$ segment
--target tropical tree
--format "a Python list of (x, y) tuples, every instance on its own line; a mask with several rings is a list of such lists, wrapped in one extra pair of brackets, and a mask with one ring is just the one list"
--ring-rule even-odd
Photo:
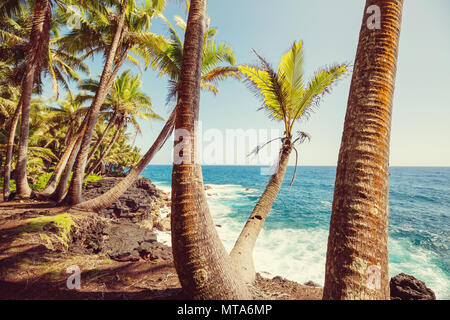
[[(37, 98), (33, 98), (30, 103), (30, 121), (29, 144), (27, 152), (27, 171), (29, 174), (29, 179), (33, 181), (37, 180), (39, 176), (45, 173), (45, 168), (50, 164), (57, 159), (50, 144), (53, 139), (48, 121), (44, 121), (48, 119), (48, 107), (43, 99)], [(7, 135), (5, 130), (0, 130), (6, 134), (4, 134), (0, 135), (0, 148), (5, 150), (9, 145), (9, 139), (6, 139)], [(16, 139), (14, 139), (10, 149), (18, 149), (18, 144), (14, 143)], [(17, 155), (13, 156), (11, 160), (16, 160)], [(3, 141), (7, 141), (5, 145)], [(2, 135), (5, 137), (1, 139)], [(15, 169), (13, 167), (9, 169)], [(15, 137), (17, 138), (17, 133)]]
[[(292, 150), (294, 150), (298, 160), (298, 152), (295, 145), (304, 141), (309, 135), (301, 131), (295, 132), (294, 127), (297, 121), (309, 116), (314, 108), (317, 108), (324, 94), (330, 91), (331, 86), (346, 73), (348, 66), (344, 64), (326, 67), (317, 71), (310, 82), (304, 83), (302, 41), (292, 44), (291, 49), (284, 54), (276, 71), (270, 66), (268, 62), (255, 52), (261, 63), (261, 67), (240, 66), (239, 70), (245, 75), (251, 87), (263, 100), (263, 109), (267, 111), (271, 119), (282, 122), (284, 126), (284, 136), (280, 138), (282, 142), (276, 171), (272, 176), (267, 186), (246, 223), (230, 254), (234, 262), (238, 267), (245, 281), (253, 283), (256, 274), (253, 261), (253, 249), (258, 236), (269, 213), (281, 187)], [(258, 147), (255, 152), (259, 151), (262, 147)]]
[[(83, 106), (80, 98), (84, 96), (81, 92), (74, 97), (71, 92), (67, 92), (65, 100), (55, 97), (49, 102), (47, 120), (50, 126), (50, 129), (55, 137), (53, 143), (59, 157), (64, 150), (64, 147), (71, 141), (78, 128), (81, 124), (88, 111), (88, 108)], [(52, 105), (56, 104), (56, 106)]]
[[(338, 161), (327, 253), (324, 292), (323, 299), (389, 299), (388, 244), (388, 202), (389, 150), (391, 119), (403, 2), (402, 0), (367, 0), (364, 10), (364, 17), (360, 33), (349, 96), (342, 140)], [(381, 12), (381, 28), (368, 28), (367, 21), (371, 12), (370, 8), (378, 8)]]
[[(240, 79), (241, 78), (238, 68), (234, 65), (236, 61), (232, 48), (226, 43), (222, 42), (218, 44), (214, 41), (214, 36), (217, 32), (216, 28), (211, 28), (208, 26), (203, 36), (203, 43), (208, 44), (203, 47), (201, 74), (201, 89), (217, 94), (218, 90), (217, 85), (220, 81), (230, 78)], [(134, 182), (149, 163), (153, 157), (162, 147), (174, 130), (175, 108), (169, 117), (157, 138), (138, 164), (129, 172), (127, 176), (123, 179), (109, 191), (97, 197), (77, 205), (76, 208), (82, 210), (100, 210), (109, 206), (115, 202)], [(183, 44), (175, 30), (167, 20), (163, 18), (169, 27), (171, 37), (168, 42), (160, 41), (157, 47), (153, 46), (150, 48), (154, 54), (153, 56), (147, 56), (151, 61), (152, 66), (160, 71), (160, 75), (168, 74), (169, 80), (169, 93), (167, 99), (167, 103), (178, 97), (182, 53), (184, 48)], [(181, 18), (176, 17), (178, 24), (182, 30), (186, 29), (185, 24)], [(139, 55), (145, 57), (145, 51)]]
[(16, 172), (16, 196), (20, 198), (25, 197), (29, 197), (31, 193), (31, 189), (28, 184), (26, 173), (27, 163), (28, 142), (29, 132), (29, 125), (30, 103), (35, 76), (40, 73), (42, 65), (42, 57), (48, 45), (50, 31), (51, 15), (51, 4), (49, 0), (35, 0), (33, 8), (32, 26), (29, 39), (30, 43), (27, 58), (27, 62), (22, 84), (21, 98), (20, 102), (22, 111), (21, 114), (20, 135)]
[[(91, 167), (85, 177), (89, 176), (98, 166), (109, 152), (119, 136), (122, 127), (126, 127), (128, 122), (133, 126), (135, 131), (141, 133), (141, 128), (138, 122), (138, 118), (149, 121), (154, 120), (163, 120), (163, 118), (156, 114), (152, 108), (152, 103), (150, 98), (141, 89), (141, 82), (139, 74), (133, 76), (130, 70), (126, 70), (116, 79), (110, 92), (105, 99), (103, 106), (106, 110), (111, 110), (112, 114), (111, 119), (114, 119), (117, 128), (114, 136), (113, 136), (106, 149)], [(108, 131), (108, 127), (103, 131), (103, 135), (98, 140), (100, 142)], [(90, 88), (96, 90), (96, 83), (91, 81)], [(91, 153), (92, 155), (95, 151), (95, 145)], [(98, 146), (99, 142), (95, 144)]]
[[(223, 245), (219, 238), (210, 214), (204, 189), (201, 167), (196, 161), (195, 129), (199, 112), (199, 108), (201, 81), (201, 65), (203, 49), (203, 35), (206, 16), (206, 0), (193, 0), (190, 7), (186, 30), (180, 77), (178, 97), (178, 105), (176, 109), (175, 126), (175, 149), (181, 152), (174, 152), (174, 160), (172, 178), (172, 199), (171, 218), (172, 246), (175, 266), (182, 286), (190, 298), (199, 299), (242, 299), (249, 298), (250, 294), (246, 286), (241, 279)], [(182, 148), (177, 144), (182, 143)]]
[[(203, 49), (201, 71), (201, 90), (212, 92), (215, 96), (218, 92), (217, 84), (222, 81), (228, 78), (242, 79), (236, 65), (236, 61), (233, 49), (230, 45), (225, 42), (216, 43), (215, 38), (218, 29), (210, 27), (210, 19), (207, 17), (205, 31), (203, 37)], [(169, 29), (170, 36), (168, 42), (160, 42), (158, 48), (155, 48), (153, 56), (146, 59), (147, 62), (152, 58), (151, 63), (154, 68), (159, 70), (161, 75), (168, 75), (170, 87), (166, 102), (176, 101), (179, 84), (183, 50), (184, 44), (176, 30), (168, 20), (163, 15), (161, 17), (167, 25)], [(180, 16), (175, 16), (176, 25), (185, 33), (186, 31), (186, 22)]]
[[(38, 198), (43, 198), (47, 197), (53, 193), (75, 145), (76, 141), (75, 136), (78, 135), (83, 122), (82, 119), (85, 118), (88, 112), (88, 108), (82, 106), (81, 98), (84, 94), (79, 94), (74, 97), (69, 91), (65, 100), (59, 99), (57, 97), (56, 102), (60, 105), (57, 107), (50, 107), (49, 121), (52, 125), (52, 130), (58, 131), (61, 135), (59, 137), (55, 137), (55, 144), (61, 146), (57, 153), (59, 160), (54, 168), (51, 176), (44, 189), (37, 194)], [(62, 146), (67, 146), (61, 155)]]
[[(3, 65), (9, 66), (7, 74), (2, 82), (7, 87), (16, 86), (20, 86), (24, 79), (28, 64), (28, 52), (33, 45), (33, 41), (29, 41), (32, 27), (32, 20), (30, 21), (28, 14), (20, 2), (16, 2), (16, 6), (18, 6), (13, 18), (6, 16), (0, 16), (1, 23), (0, 34), (0, 38), (3, 42), (0, 46), (0, 59)], [(56, 95), (59, 95), (59, 83), (68, 90), (68, 80), (81, 80), (76, 71), (89, 72), (87, 65), (77, 57), (67, 52), (56, 47), (55, 43), (59, 37), (59, 20), (53, 19), (48, 27), (50, 28), (48, 42), (45, 46), (39, 62), (40, 68), (43, 72), (36, 72), (35, 77), (33, 90), (37, 93), (41, 93), (42, 89), (42, 74), (47, 74), (52, 81), (53, 87)], [(17, 100), (21, 103), (16, 103), (17, 107), (9, 127), (9, 138), (6, 153), (6, 159), (4, 169), (4, 197), (7, 198), (9, 194), (9, 184), (13, 141), (15, 134), (22, 107), (21, 100)], [(0, 8), (0, 12), (5, 11)]]
[[(124, 0), (120, 6), (119, 14), (117, 16), (114, 11), (108, 10), (108, 17), (112, 17), (112, 20), (105, 19), (105, 22), (109, 22), (109, 26), (103, 26), (103, 31), (111, 30), (111, 26), (115, 26), (115, 30), (107, 48), (107, 57), (103, 72), (100, 81), (99, 90), (96, 94), (91, 106), (91, 110), (86, 125), (86, 131), (83, 136), (80, 148), (74, 165), (73, 176), (66, 201), (71, 204), (76, 204), (82, 202), (81, 188), (93, 131), (98, 115), (99, 110), (120, 67), (128, 56), (128, 52), (135, 46), (140, 46), (144, 44), (148, 50), (158, 41), (158, 37), (153, 34), (146, 32), (150, 24), (151, 19), (160, 14), (165, 5), (165, 0), (144, 1), (144, 10), (138, 11), (144, 14), (137, 14), (134, 0)], [(98, 35), (103, 35), (97, 33), (94, 38), (90, 38), (90, 44), (98, 42), (99, 38)], [(87, 23), (83, 23), (83, 26), (87, 27)], [(86, 53), (96, 52), (91, 50)], [(87, 46), (84, 50), (90, 50)], [(108, 36), (108, 31), (104, 33)], [(101, 48), (101, 46), (96, 46), (96, 48)], [(114, 63), (115, 67), (111, 69)]]

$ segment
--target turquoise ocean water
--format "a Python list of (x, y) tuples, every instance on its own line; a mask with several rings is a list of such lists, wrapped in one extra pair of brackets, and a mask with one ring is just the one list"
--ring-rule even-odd
[[(438, 299), (450, 299), (450, 260), (449, 256), (450, 236), (450, 167), (390, 167), (390, 174), (389, 267), (391, 277), (402, 272), (410, 274), (424, 281), (436, 294)], [(299, 167), (293, 187), (288, 186), (293, 173), (293, 168), (289, 167), (281, 190), (259, 238), (255, 250), (255, 266), (257, 271), (268, 277), (278, 275), (301, 283), (311, 280), (323, 285), (326, 250), (336, 167)], [(220, 236), (226, 248), (231, 249), (245, 222), (268, 181), (269, 176), (261, 175), (261, 167), (243, 166), (203, 166), (204, 183), (213, 187), (207, 191), (209, 205)], [(170, 192), (172, 166), (148, 166), (142, 175), (149, 178), (160, 188)]]

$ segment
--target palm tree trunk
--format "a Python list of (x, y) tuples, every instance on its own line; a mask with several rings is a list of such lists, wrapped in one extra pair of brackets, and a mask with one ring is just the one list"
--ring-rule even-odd
[[(105, 193), (93, 199), (75, 205), (74, 208), (79, 210), (94, 211), (99, 211), (112, 205), (136, 180), (149, 163), (153, 157), (162, 147), (172, 133), (174, 128), (176, 109), (175, 108), (159, 135), (151, 147), (136, 166), (132, 169), (130, 171), (127, 176), (112, 188)], [(111, 172), (111, 164), (107, 170)]]
[(85, 131), (83, 130), (80, 134), (75, 136), (75, 143), (73, 148), (68, 159), (60, 178), (57, 186), (53, 193), (48, 197), (57, 202), (61, 202), (67, 194), (67, 184), (74, 164), (80, 148), (82, 142), (82, 138)]
[[(251, 298), (247, 287), (240, 277), (222, 243), (219, 238), (210, 214), (203, 185), (203, 179), (200, 165), (195, 161), (195, 136), (199, 109), (201, 66), (203, 39), (207, 0), (193, 0), (190, 7), (185, 36), (185, 42), (180, 77), (179, 105), (176, 109), (175, 129), (189, 134), (182, 137), (184, 146), (179, 155), (175, 153), (172, 177), (172, 210), (171, 218), (172, 246), (175, 266), (182, 286), (189, 298), (198, 299), (242, 299)], [(177, 156), (182, 155), (190, 159), (178, 164)], [(177, 150), (179, 141), (175, 141), (175, 150)], [(175, 135), (177, 140), (177, 130)]]
[(367, 0), (365, 10), (374, 5), (381, 9), (381, 29), (369, 29), (366, 23), (368, 15), (364, 15), (355, 62), (338, 162), (328, 243), (324, 291), (323, 299), (389, 299), (388, 246), (388, 200), (389, 152), (392, 106), (395, 83), (403, 0)]
[(87, 174), (85, 174), (83, 181), (98, 167), (103, 160), (109, 153), (112, 147), (119, 137), (121, 132), (120, 131), (123, 126), (124, 126), (125, 122), (125, 120), (120, 123), (120, 124), (117, 128), (115, 133), (107, 148), (102, 154), (98, 160), (92, 165)]
[[(128, 47), (125, 51), (120, 57), (115, 65), (110, 77), (106, 86), (109, 88), (111, 87), (113, 83), (118, 72), (125, 61), (129, 50)], [(116, 114), (114, 114), (114, 116), (110, 119), (104, 132), (93, 148), (89, 154), (87, 159), (86, 162), (88, 164), (96, 150), (97, 150), (104, 138), (107, 132), (109, 131), (110, 127), (117, 118)]]
[(54, 193), (56, 187), (59, 179), (68, 162), (76, 143), (83, 134), (84, 134), (89, 113), (89, 111), (85, 117), (74, 136), (71, 139), (69, 144), (61, 157), (54, 170), (52, 175), (47, 183), (45, 188), (41, 192), (37, 193), (37, 198), (42, 198), (40, 197), (46, 198), (50, 196)]
[(120, 10), (120, 14), (116, 31), (110, 47), (104, 68), (101, 77), (98, 90), (97, 91), (91, 106), (91, 112), (88, 120), (87, 129), (83, 137), (81, 146), (76, 159), (74, 166), (73, 174), (68, 193), (66, 199), (69, 204), (76, 204), (82, 202), (82, 186), (85, 167), (93, 132), (98, 116), (99, 110), (102, 105), (112, 83), (110, 80), (112, 67), (115, 59), (121, 36), (124, 23), (128, 0), (123, 0)]
[(20, 98), (18, 105), (14, 114), (10, 126), (10, 130), (6, 150), (5, 162), (4, 166), (3, 197), (4, 201), (7, 201), (10, 195), (10, 187), (11, 167), (12, 157), (14, 144), (14, 140), (17, 127), (22, 107), (22, 101)]
[(69, 141), (72, 141), (74, 129), (76, 120), (72, 119), (69, 119), (70, 123), (69, 128), (66, 135), (64, 139), (64, 145), (69, 145)]
[(112, 124), (116, 121), (117, 117), (115, 113), (114, 114), (110, 120), (109, 120), (107, 125), (104, 131), (92, 149), (89, 154), (87, 158), (86, 163), (90, 163), (89, 162), (96, 151), (103, 141), (107, 134), (111, 128)]
[(17, 171), (16, 184), (16, 197), (21, 198), (25, 198), (29, 197), (31, 193), (31, 189), (28, 184), (26, 172), (27, 166), (28, 139), (29, 133), (29, 119), (31, 98), (35, 75), (39, 73), (41, 68), (43, 51), (45, 46), (48, 45), (51, 15), (50, 1), (46, 0), (36, 0), (34, 5), (32, 29), (30, 35), (30, 47), (28, 55), (26, 71), (22, 85), (22, 110), (20, 132), (18, 155), (16, 170)]
[(256, 205), (252, 213), (248, 219), (230, 254), (232, 260), (239, 270), (243, 279), (248, 283), (254, 282), (256, 275), (253, 259), (253, 249), (259, 234), (270, 211), (282, 185), (292, 148), (290, 142), (283, 145), (280, 154), (277, 171), (271, 178), (265, 190)]
[(54, 192), (59, 179), (62, 173), (65, 168), (77, 142), (81, 136), (81, 133), (77, 133), (73, 138), (70, 143), (67, 147), (60, 160), (55, 168), (51, 177), (47, 183), (45, 188), (40, 192), (37, 195), (38, 198), (45, 197), (43, 198), (50, 196)]

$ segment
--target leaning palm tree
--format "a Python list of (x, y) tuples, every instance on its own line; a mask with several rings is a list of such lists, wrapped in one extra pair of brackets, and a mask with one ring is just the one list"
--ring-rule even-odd
[[(255, 271), (253, 261), (253, 249), (258, 236), (277, 196), (283, 181), (291, 152), (294, 150), (298, 160), (298, 152), (295, 145), (304, 141), (309, 135), (301, 131), (295, 132), (295, 126), (297, 121), (309, 116), (312, 110), (318, 106), (324, 94), (330, 91), (331, 86), (346, 73), (348, 66), (344, 64), (327, 67), (317, 71), (309, 83), (304, 83), (302, 41), (292, 44), (291, 49), (284, 54), (276, 72), (260, 55), (255, 52), (261, 63), (261, 67), (246, 66), (239, 66), (240, 71), (247, 77), (247, 81), (255, 92), (263, 101), (263, 109), (267, 111), (270, 118), (283, 123), (284, 127), (284, 136), (280, 138), (282, 142), (282, 146), (279, 155), (277, 170), (272, 176), (267, 186), (246, 223), (230, 254), (233, 260), (240, 270), (245, 281), (253, 282), (255, 278)], [(259, 151), (262, 147), (258, 147), (255, 152)]]
[[(84, 21), (83, 28), (88, 29), (95, 32), (86, 32), (87, 38), (85, 47), (81, 38), (76, 41), (66, 41), (66, 48), (78, 43), (74, 48), (79, 51), (79, 44), (88, 55), (100, 50), (107, 53), (107, 57), (100, 81), (100, 85), (93, 101), (86, 125), (86, 130), (83, 136), (80, 148), (73, 169), (73, 176), (66, 201), (71, 204), (76, 204), (82, 202), (82, 197), (81, 188), (93, 131), (97, 120), (99, 111), (119, 69), (124, 62), (129, 56), (129, 52), (133, 47), (138, 46), (146, 45), (150, 52), (152, 47), (160, 39), (147, 31), (153, 18), (160, 14), (165, 5), (165, 0), (144, 1), (144, 9), (140, 11), (136, 10), (137, 7), (134, 0), (123, 0), (120, 6), (118, 14), (113, 10), (106, 10), (106, 14), (93, 16), (104, 21), (97, 30), (93, 29), (92, 21)], [(103, 40), (107, 43), (106, 47), (102, 47)], [(105, 40), (104, 37), (109, 38)]]
[(80, 100), (81, 94), (74, 97), (69, 91), (65, 100), (60, 99), (56, 99), (59, 105), (58, 107), (49, 107), (50, 112), (49, 117), (50, 122), (53, 123), (52, 128), (54, 130), (62, 131), (64, 137), (60, 137), (60, 139), (55, 138), (56, 143), (62, 146), (66, 146), (62, 154), (58, 153), (59, 157), (59, 160), (53, 170), (53, 172), (44, 189), (37, 194), (38, 198), (43, 198), (47, 197), (53, 193), (75, 145), (76, 141), (74, 137), (78, 134), (77, 131), (82, 125), (82, 117), (86, 118), (88, 108), (82, 106)]
[[(208, 43), (203, 48), (201, 71), (201, 87), (204, 91), (208, 91), (217, 94), (218, 90), (217, 86), (219, 82), (229, 78), (241, 79), (238, 68), (234, 65), (236, 61), (232, 48), (226, 43), (222, 42), (218, 44), (213, 40), (217, 30), (208, 26), (207, 30), (203, 36), (203, 43)], [(134, 182), (149, 163), (154, 156), (162, 147), (173, 132), (176, 109), (175, 107), (158, 136), (151, 147), (136, 166), (130, 171), (126, 177), (110, 190), (102, 195), (79, 204), (76, 208), (84, 210), (99, 210), (108, 207), (116, 201)], [(154, 54), (152, 62), (152, 66), (160, 71), (160, 75), (166, 74), (169, 78), (169, 93), (167, 99), (168, 103), (174, 99), (178, 99), (182, 56), (184, 46), (175, 30), (169, 22), (165, 20), (169, 27), (171, 34), (170, 42), (160, 41), (157, 47), (152, 46), (151, 49)], [(185, 24), (181, 23), (182, 18), (176, 18), (181, 29), (185, 30)], [(146, 57), (145, 52), (140, 52), (141, 56)], [(152, 59), (149, 55), (147, 59)]]
[[(361, 29), (350, 90), (347, 111), (338, 162), (328, 242), (323, 299), (389, 299), (388, 244), (388, 206), (389, 148), (391, 120), (402, 12), (403, 0), (368, 0), (365, 7), (363, 23)], [(369, 29), (366, 23), (368, 8), (376, 6), (381, 10), (381, 29)]]
[[(108, 144), (106, 149), (91, 167), (85, 177), (89, 176), (100, 164), (107, 155), (118, 138), (122, 127), (126, 126), (128, 122), (134, 127), (136, 132), (142, 132), (138, 122), (138, 118), (149, 121), (154, 120), (163, 120), (163, 118), (156, 114), (152, 108), (152, 103), (150, 97), (143, 92), (141, 86), (141, 82), (139, 74), (133, 76), (129, 69), (120, 75), (115, 81), (111, 90), (105, 100), (103, 107), (112, 111), (113, 113), (112, 119), (115, 119), (116, 128), (116, 132)], [(103, 135), (99, 138), (100, 142), (109, 128), (106, 128)], [(89, 84), (95, 88), (95, 82)], [(94, 148), (91, 153), (95, 152)]]

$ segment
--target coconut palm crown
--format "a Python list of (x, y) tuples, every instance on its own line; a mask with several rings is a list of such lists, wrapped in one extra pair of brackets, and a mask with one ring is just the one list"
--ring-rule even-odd
[[(328, 93), (333, 84), (347, 73), (348, 69), (348, 65), (344, 64), (337, 64), (329, 67), (325, 67), (317, 71), (309, 82), (305, 84), (303, 65), (303, 41), (294, 42), (290, 50), (283, 55), (276, 72), (266, 60), (253, 50), (260, 61), (261, 66), (255, 66), (245, 65), (239, 66), (239, 71), (245, 76), (250, 88), (263, 100), (263, 105), (262, 109), (266, 110), (271, 118), (278, 121), (283, 121), (285, 128), (285, 138), (292, 139), (294, 132), (294, 125), (296, 121), (310, 115), (314, 108), (318, 107), (321, 99), (325, 93)], [(300, 136), (296, 139), (304, 139), (305, 133), (299, 132)]]

